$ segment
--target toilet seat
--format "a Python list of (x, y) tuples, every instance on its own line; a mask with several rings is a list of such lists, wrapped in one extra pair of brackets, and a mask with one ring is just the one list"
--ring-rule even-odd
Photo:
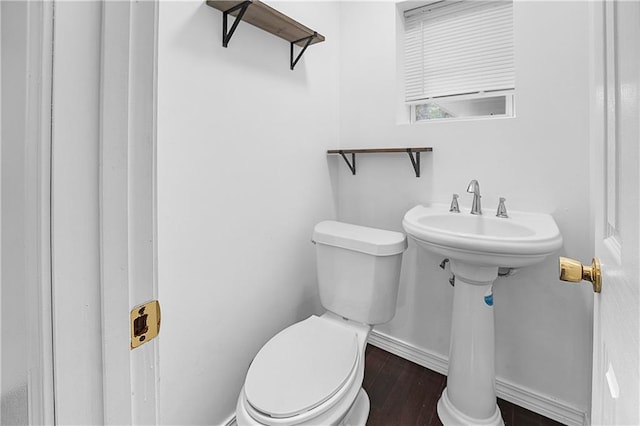
[(293, 325), (282, 331), (265, 344), (253, 361), (246, 376), (244, 391), (246, 401), (254, 410), (273, 419), (284, 419), (294, 417), (313, 410), (317, 411), (342, 390), (350, 388), (357, 375), (356, 371), (359, 363), (358, 336), (354, 330), (316, 316), (312, 316), (307, 319)]

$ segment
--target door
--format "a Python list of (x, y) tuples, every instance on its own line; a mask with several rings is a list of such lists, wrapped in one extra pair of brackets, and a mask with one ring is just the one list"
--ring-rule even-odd
[(640, 2), (601, 1), (592, 3), (593, 46), (594, 50), (591, 95), (593, 99), (591, 113), (592, 118), (591, 167), (592, 208), (595, 228), (595, 255), (602, 261), (602, 293), (594, 293), (594, 332), (591, 421), (595, 425), (640, 425), (639, 390), (640, 372), (639, 368), (640, 358), (640, 296), (639, 268), (640, 260), (640, 179), (639, 175), (640, 117), (640, 51), (637, 44), (640, 39)]

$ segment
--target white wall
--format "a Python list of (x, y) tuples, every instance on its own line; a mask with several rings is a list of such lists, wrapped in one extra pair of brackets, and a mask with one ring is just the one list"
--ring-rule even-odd
[(26, 305), (26, 260), (25, 241), (26, 237), (25, 218), (26, 201), (24, 188), (26, 184), (25, 159), (26, 86), (27, 52), (27, 4), (23, 2), (2, 2), (2, 37), (2, 136), (1, 170), (2, 194), (2, 277), (1, 298), (2, 304), (0, 308), (2, 329), (0, 333), (2, 340), (0, 346), (2, 350), (1, 362), (1, 413), (3, 424), (19, 424), (28, 422), (27, 403), (27, 328)]
[[(340, 220), (401, 231), (402, 215), (412, 206), (426, 201), (449, 202), (453, 192), (460, 194), (461, 209), (469, 210), (472, 197), (464, 191), (471, 178), (480, 180), (483, 207), (488, 215), (496, 211), (498, 197), (505, 196), (508, 209), (547, 212), (555, 216), (565, 242), (559, 253), (587, 261), (592, 257), (592, 231), (589, 217), (588, 158), (588, 19), (586, 2), (515, 2), (516, 96), (517, 118), (403, 125), (398, 114), (399, 83), (396, 62), (396, 32), (399, 21), (394, 2), (346, 2), (341, 5), (340, 94), (340, 147), (376, 147), (433, 146), (433, 154), (423, 154), (422, 177), (416, 178), (406, 155), (359, 155), (357, 176), (352, 176), (343, 161), (336, 157)], [(523, 270), (513, 277), (499, 278), (495, 285), (496, 369), (499, 378), (588, 413), (590, 399), (592, 294), (589, 286), (572, 286), (557, 280), (557, 258), (556, 254), (537, 267)], [(397, 317), (376, 329), (422, 350), (448, 356), (452, 290), (447, 281), (449, 275), (436, 266), (442, 261), (411, 244), (404, 259)]]
[(309, 47), (294, 71), (289, 70), (289, 43), (241, 22), (227, 49), (221, 46), (222, 13), (199, 2), (160, 2), (158, 109), (158, 276), (163, 319), (160, 346), (160, 419), (163, 424), (223, 424), (232, 414), (248, 365), (261, 346), (279, 330), (320, 310), (315, 282), (314, 250), (310, 240), (315, 222), (336, 216), (329, 169), (337, 165), (327, 161), (325, 151), (338, 145), (338, 8), (336, 2), (269, 3), (328, 38), (325, 42)]
[[(462, 209), (470, 207), (465, 185), (474, 178), (480, 181), (485, 211), (492, 212), (499, 196), (507, 197), (507, 208), (552, 213), (566, 240), (559, 254), (589, 260), (593, 252), (588, 203), (588, 97), (587, 5), (583, 2), (558, 3), (520, 2), (515, 3), (517, 118), (409, 125), (398, 119), (397, 12), (393, 2), (284, 2), (271, 4), (328, 37), (326, 42), (310, 47), (294, 72), (288, 69), (288, 43), (242, 23), (226, 49), (221, 47), (221, 13), (199, 2), (161, 2), (159, 28), (158, 185), (159, 291), (163, 307), (163, 327), (160, 345), (160, 418), (163, 423), (221, 423), (231, 416), (248, 364), (262, 344), (281, 328), (318, 311), (311, 229), (318, 220), (336, 216), (345, 221), (401, 231), (401, 217), (410, 207), (425, 201), (448, 202), (453, 191), (461, 194)], [(555, 255), (539, 266), (496, 281), (496, 370), (500, 379), (587, 412), (590, 396), (592, 294), (588, 286), (574, 286), (558, 282)], [(376, 329), (417, 348), (447, 356), (449, 343), (451, 289), (437, 259), (411, 244), (405, 256), (397, 315), (393, 321)], [(339, 147), (434, 146), (434, 152), (422, 155), (422, 178), (416, 179), (406, 155), (358, 156), (358, 175), (352, 176), (339, 157), (326, 158), (325, 149)]]

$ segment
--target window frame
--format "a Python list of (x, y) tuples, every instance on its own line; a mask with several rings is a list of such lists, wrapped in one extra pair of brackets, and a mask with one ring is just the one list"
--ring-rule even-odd
[[(409, 114), (408, 121), (412, 124), (417, 123), (486, 119), (507, 118), (516, 118), (515, 97), (516, 92), (515, 81), (515, 30), (512, 26), (511, 38), (513, 45), (513, 51), (511, 55), (511, 61), (513, 69), (512, 88), (507, 89), (481, 90), (477, 92), (427, 97), (421, 99), (407, 100), (407, 18), (407, 14), (422, 8), (434, 7), (438, 8), (447, 7), (446, 3), (455, 4), (470, 2), (473, 0), (441, 0), (437, 1), (429, 1), (419, 5), (414, 2), (407, 2), (398, 5), (399, 22), (403, 25), (398, 33), (398, 45), (403, 54), (399, 56), (402, 60), (399, 70), (402, 74), (401, 82), (403, 93), (402, 97), (403, 109)], [(504, 113), (497, 114), (467, 115), (461, 116), (418, 119), (416, 112), (417, 106), (432, 103), (438, 105), (438, 100), (457, 101), (474, 100), (491, 97), (500, 97), (504, 97)], [(515, 2), (511, 0), (511, 6), (512, 20)], [(504, 4), (505, 0), (496, 0)]]
[[(409, 109), (409, 121), (411, 124), (422, 123), (426, 123), (440, 121), (450, 121), (473, 120), (489, 119), (512, 118), (516, 118), (515, 97), (515, 89), (505, 91), (505, 90), (486, 92), (481, 92), (472, 94), (453, 96), (429, 98), (410, 102), (405, 102), (405, 106)], [(432, 103), (437, 104), (438, 99), (445, 99), (448, 101), (457, 101), (474, 100), (492, 97), (505, 97), (505, 114), (500, 114), (456, 116), (439, 118), (417, 119), (416, 107), (422, 105)]]

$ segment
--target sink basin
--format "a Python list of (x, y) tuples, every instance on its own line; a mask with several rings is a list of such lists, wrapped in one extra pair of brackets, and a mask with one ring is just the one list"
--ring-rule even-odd
[(554, 219), (548, 214), (509, 211), (509, 218), (499, 218), (490, 213), (482, 215), (472, 215), (467, 212), (455, 213), (449, 212), (447, 205), (435, 205), (425, 206), (419, 205), (408, 211), (403, 220), (403, 228), (414, 240), (428, 250), (452, 259), (480, 266), (513, 268), (527, 266), (537, 263), (562, 246), (562, 238)]

